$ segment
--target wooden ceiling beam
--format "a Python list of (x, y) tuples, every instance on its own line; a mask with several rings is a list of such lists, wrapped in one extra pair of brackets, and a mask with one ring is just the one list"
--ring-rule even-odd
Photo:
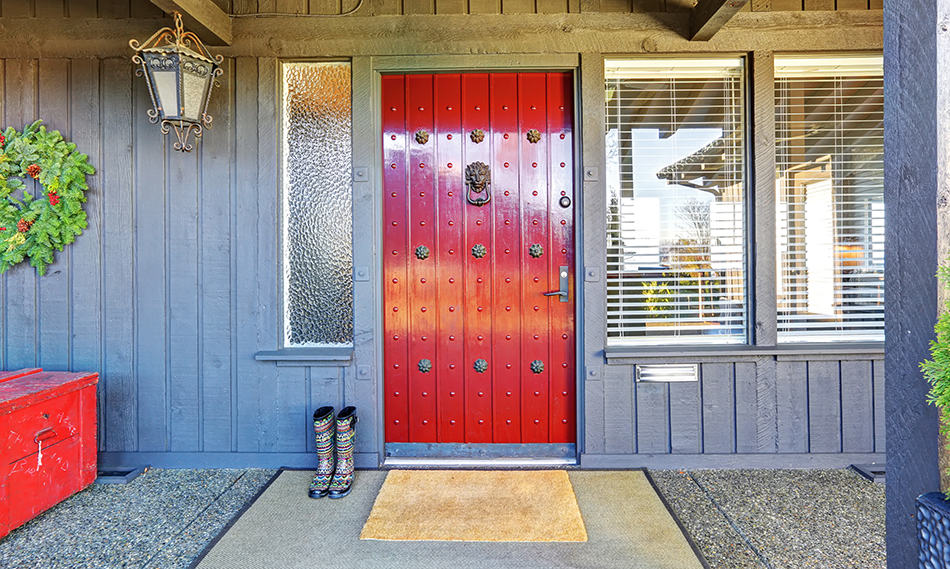
[(225, 12), (212, 0), (151, 0), (152, 3), (167, 13), (178, 12), (182, 15), (182, 19), (186, 30), (192, 31), (200, 37), (203, 42), (209, 45), (231, 45), (233, 39), (230, 15)]
[(694, 41), (708, 41), (737, 13), (747, 4), (749, 0), (698, 0), (696, 6), (692, 9), (690, 17), (690, 30), (687, 39)]

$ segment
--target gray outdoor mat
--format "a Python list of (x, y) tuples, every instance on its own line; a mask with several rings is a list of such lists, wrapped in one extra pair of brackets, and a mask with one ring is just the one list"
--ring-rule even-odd
[(210, 545), (196, 566), (202, 569), (227, 568), (294, 568), (351, 567), (357, 569), (425, 569), (572, 568), (615, 569), (700, 569), (705, 567), (643, 471), (573, 471), (569, 473), (588, 534), (587, 543), (540, 543), (359, 540), (360, 533), (385, 478), (385, 471), (358, 471), (352, 494), (342, 499), (308, 499), (307, 490), (312, 472), (284, 470), (226, 532)]

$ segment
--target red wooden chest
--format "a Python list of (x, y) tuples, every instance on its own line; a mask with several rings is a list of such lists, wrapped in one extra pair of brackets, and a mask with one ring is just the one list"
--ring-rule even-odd
[(45, 372), (40, 369), (26, 369), (12, 372), (0, 372), (0, 437), (6, 436), (5, 444), (0, 449), (0, 537), (66, 498), (93, 483), (97, 473), (97, 437), (96, 386), (99, 374), (84, 372)]

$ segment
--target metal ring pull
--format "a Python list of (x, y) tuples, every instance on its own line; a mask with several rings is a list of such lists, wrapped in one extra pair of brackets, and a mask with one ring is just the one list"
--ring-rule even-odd
[(491, 194), (490, 190), (491, 178), (490, 170), (488, 165), (480, 161), (476, 161), (466, 166), (465, 173), (465, 181), (468, 189), (466, 197), (468, 203), (477, 206), (483, 206), (491, 201)]

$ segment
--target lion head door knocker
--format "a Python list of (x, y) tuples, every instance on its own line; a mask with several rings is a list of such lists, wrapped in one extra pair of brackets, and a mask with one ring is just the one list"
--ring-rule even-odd
[(466, 196), (468, 203), (477, 206), (482, 206), (490, 202), (491, 198), (490, 188), (491, 178), (489, 166), (479, 160), (466, 166), (465, 173), (465, 179), (468, 190)]

